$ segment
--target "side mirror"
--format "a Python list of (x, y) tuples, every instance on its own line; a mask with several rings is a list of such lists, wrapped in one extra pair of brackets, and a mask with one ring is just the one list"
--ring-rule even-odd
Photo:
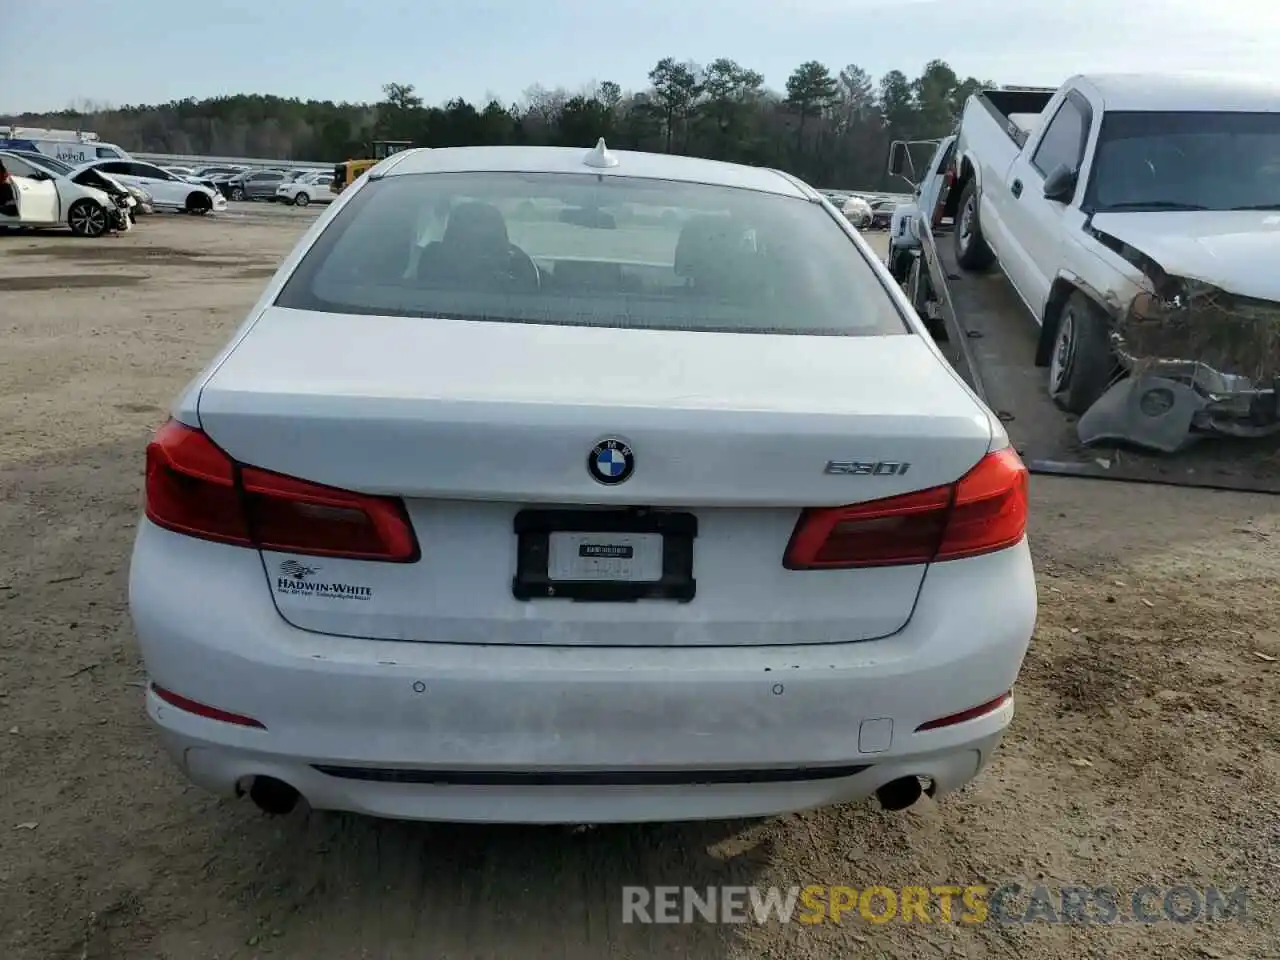
[(1050, 201), (1063, 204), (1069, 203), (1073, 197), (1077, 183), (1078, 172), (1064, 164), (1060, 164), (1044, 179), (1043, 196)]
[(906, 166), (907, 153), (906, 144), (902, 141), (895, 141), (890, 145), (890, 150), (888, 164), (888, 172), (894, 176), (902, 176)]

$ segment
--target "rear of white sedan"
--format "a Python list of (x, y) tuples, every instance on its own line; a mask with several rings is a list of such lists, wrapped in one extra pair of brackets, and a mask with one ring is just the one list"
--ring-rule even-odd
[(347, 192), (311, 227), (224, 351), (192, 382), (147, 450), (146, 500), (131, 567), (130, 604), (150, 680), (146, 705), (174, 759), (193, 782), (283, 813), (301, 796), (313, 807), (401, 818), (494, 822), (615, 822), (766, 815), (876, 795), (891, 809), (965, 785), (986, 764), (1013, 714), (1012, 689), (1033, 630), (1037, 600), (1026, 534), (1027, 474), (999, 424), (946, 364), (868, 247), (812, 190), (777, 172), (678, 157), (547, 148), (462, 148), (401, 152)]

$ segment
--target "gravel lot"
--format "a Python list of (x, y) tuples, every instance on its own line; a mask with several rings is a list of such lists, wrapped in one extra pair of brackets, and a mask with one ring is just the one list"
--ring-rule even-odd
[[(1041, 622), (1020, 683), (1018, 717), (992, 767), (966, 792), (893, 815), (860, 804), (766, 821), (583, 830), (483, 829), (379, 822), (300, 811), (280, 821), (187, 787), (160, 752), (142, 711), (142, 672), (127, 616), (125, 576), (140, 496), (142, 448), (180, 387), (222, 343), (314, 213), (254, 205), (249, 212), (211, 218), (151, 217), (128, 235), (87, 242), (60, 235), (0, 235), (0, 755), (0, 955), (10, 960), (489, 957), (905, 958), (1276, 957), (1280, 851), (1277, 671), (1280, 667), (1280, 514), (1275, 501), (1242, 495), (1035, 478), (1033, 540), (1041, 586)], [(957, 885), (1006, 882), (1133, 888), (1144, 883), (1248, 887), (1250, 919), (1241, 923), (1139, 925), (869, 923), (849, 917), (837, 925), (622, 925), (621, 885), (742, 884)]]

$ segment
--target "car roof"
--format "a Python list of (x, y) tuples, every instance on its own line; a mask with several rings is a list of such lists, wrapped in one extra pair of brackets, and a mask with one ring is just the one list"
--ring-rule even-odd
[(1280, 82), (1258, 77), (1187, 73), (1101, 73), (1082, 75), (1072, 79), (1092, 86), (1102, 98), (1104, 109), (1113, 111), (1194, 112), (1280, 112)]
[(800, 182), (778, 171), (693, 157), (622, 150), (609, 151), (617, 161), (616, 166), (596, 167), (583, 162), (596, 151), (586, 148), (531, 146), (477, 146), (442, 148), (417, 148), (400, 151), (387, 159), (391, 162), (377, 175), (389, 177), (429, 173), (487, 172), (593, 174), (674, 181), (740, 188), (809, 200), (817, 199), (818, 194)]

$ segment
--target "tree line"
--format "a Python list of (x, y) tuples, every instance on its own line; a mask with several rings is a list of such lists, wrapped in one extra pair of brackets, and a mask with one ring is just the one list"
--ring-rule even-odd
[(960, 76), (943, 60), (931, 60), (914, 79), (895, 69), (876, 80), (853, 63), (836, 72), (816, 60), (799, 64), (779, 92), (766, 88), (762, 74), (725, 57), (704, 65), (665, 58), (655, 64), (644, 90), (625, 91), (614, 81), (604, 81), (576, 92), (531, 86), (519, 102), (474, 104), (460, 97), (429, 107), (410, 83), (388, 83), (382, 101), (372, 104), (292, 99), (259, 94), (176, 100), (165, 104), (110, 108), (89, 102), (52, 114), (28, 114), (7, 118), (9, 122), (35, 126), (80, 127), (138, 153), (255, 157), (328, 163), (367, 155), (373, 140), (406, 140), (422, 146), (501, 144), (592, 146), (601, 135), (615, 148), (677, 153), (780, 168), (818, 185), (875, 189), (890, 186), (884, 163), (892, 139), (927, 139), (946, 135), (953, 127), (969, 94), (994, 84)]

